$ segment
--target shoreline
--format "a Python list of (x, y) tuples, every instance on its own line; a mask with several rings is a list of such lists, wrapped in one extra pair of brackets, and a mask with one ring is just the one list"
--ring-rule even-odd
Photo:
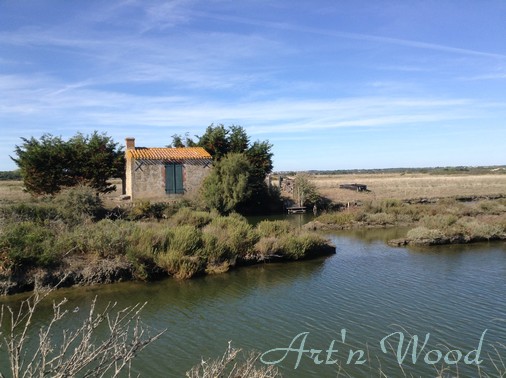
[(149, 268), (143, 270), (144, 277), (140, 277), (135, 264), (122, 254), (112, 258), (96, 258), (96, 256), (72, 256), (62, 259), (60, 266), (47, 268), (41, 267), (30, 268), (10, 274), (0, 273), (0, 296), (14, 295), (52, 287), (62, 288), (81, 287), (132, 281), (143, 282), (152, 282), (164, 279), (189, 279), (206, 275), (223, 274), (230, 270), (262, 264), (277, 263), (289, 263), (301, 260), (309, 260), (329, 256), (336, 253), (336, 247), (327, 241), (327, 243), (309, 251), (299, 258), (292, 258), (285, 255), (275, 254), (265, 256), (253, 255), (237, 258), (232, 263), (225, 261), (220, 264), (208, 265), (205, 270), (201, 270), (190, 277), (178, 278), (175, 274), (170, 274), (155, 264), (150, 264)]
[(493, 196), (480, 196), (411, 200), (407, 201), (391, 200), (372, 201), (341, 211), (323, 214), (305, 225), (305, 229), (313, 231), (333, 231), (343, 230), (406, 227), (412, 227), (407, 233), (406, 237), (390, 240), (386, 244), (397, 247), (414, 245), (423, 246), (438, 245), (467, 244), (486, 241), (499, 241), (506, 240), (506, 199), (503, 194)]

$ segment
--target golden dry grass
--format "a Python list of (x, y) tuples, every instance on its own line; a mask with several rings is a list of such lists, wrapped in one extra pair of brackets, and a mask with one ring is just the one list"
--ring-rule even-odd
[[(420, 173), (407, 174), (395, 173), (372, 173), (370, 174), (319, 175), (309, 176), (322, 195), (336, 202), (351, 202), (359, 200), (384, 199), (406, 199), (452, 197), (457, 196), (480, 196), (506, 194), (506, 174), (493, 174), (435, 175)], [(0, 181), (0, 204), (19, 202), (27, 202), (33, 199), (30, 195), (23, 191), (23, 181)], [(103, 197), (107, 205), (115, 204), (121, 192), (121, 180), (111, 180), (117, 186), (117, 190)], [(345, 189), (340, 189), (338, 185), (347, 183), (360, 183), (368, 186), (369, 192), (357, 192)]]
[[(4, 181), (0, 181), (0, 204), (6, 204), (26, 202), (34, 201), (35, 197), (28, 193), (24, 190), (24, 186), (22, 181), (15, 181), (8, 180)], [(104, 203), (110, 206), (116, 203), (118, 198), (121, 194), (121, 180), (115, 179), (110, 181), (117, 186), (116, 190), (103, 196)]]
[(0, 181), (0, 204), (12, 203), (16, 202), (27, 202), (32, 199), (31, 195), (23, 190), (23, 181)]
[[(435, 175), (419, 173), (409, 174), (391, 173), (379, 174), (315, 175), (310, 177), (322, 195), (336, 202), (343, 202), (373, 199), (387, 199), (391, 198), (400, 199), (431, 198), (462, 196), (480, 196), (506, 194), (506, 175), (501, 174), (461, 175)], [(367, 185), (369, 192), (357, 192), (346, 189), (340, 189), (339, 184), (357, 183)]]

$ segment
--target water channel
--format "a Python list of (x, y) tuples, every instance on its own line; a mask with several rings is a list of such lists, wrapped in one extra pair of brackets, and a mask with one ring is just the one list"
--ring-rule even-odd
[[(225, 274), (184, 281), (169, 279), (152, 283), (124, 283), (94, 287), (60, 290), (52, 296), (56, 299), (68, 297), (68, 308), (80, 308), (83, 317), (91, 301), (96, 295), (100, 305), (117, 300), (120, 307), (148, 301), (142, 320), (153, 328), (168, 330), (161, 338), (144, 350), (135, 363), (134, 371), (145, 377), (180, 377), (203, 357), (217, 357), (223, 353), (231, 340), (234, 346), (263, 353), (275, 349), (279, 349), (263, 355), (266, 362), (280, 361), (278, 365), (284, 377), (336, 377), (339, 367), (353, 377), (380, 376), (380, 369), (387, 377), (410, 376), (436, 376), (435, 367), (430, 363), (438, 358), (437, 350), (441, 351), (441, 362), (448, 350), (459, 350), (447, 356), (449, 361), (461, 359), (457, 365), (460, 377), (478, 376), (477, 360), (482, 374), (499, 375), (493, 364), (499, 357), (506, 358), (506, 349), (499, 344), (506, 343), (506, 243), (490, 243), (417, 249), (393, 248), (386, 245), (385, 240), (401, 236), (404, 230), (379, 230), (351, 231), (328, 234), (337, 248), (336, 255), (315, 260), (281, 264), (268, 264), (238, 269)], [(427, 345), (413, 363), (411, 348), (399, 368), (397, 348), (401, 332), (405, 336), (403, 352), (414, 334), (422, 345), (427, 338)], [(285, 351), (292, 342), (292, 348), (316, 349), (311, 353), (305, 353), (298, 362), (298, 351)], [(23, 295), (1, 300), (8, 303), (20, 300)], [(394, 333), (384, 341), (385, 351), (381, 347), (381, 340)], [(43, 321), (45, 315), (41, 313), (39, 321)]]

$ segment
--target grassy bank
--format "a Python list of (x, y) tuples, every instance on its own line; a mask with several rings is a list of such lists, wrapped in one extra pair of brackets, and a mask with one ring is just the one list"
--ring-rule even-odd
[(389, 200), (367, 201), (358, 206), (342, 211), (322, 214), (305, 227), (309, 229), (332, 230), (343, 229), (376, 227), (411, 226), (412, 228), (407, 234), (406, 238), (392, 241), (391, 245), (422, 244), (426, 245), (437, 244), (464, 243), (491, 240), (506, 240), (506, 198), (490, 199), (478, 199), (471, 201), (464, 201), (453, 198), (443, 199), (418, 203), (413, 203), (397, 200)]
[(106, 281), (110, 281), (133, 278), (147, 280), (167, 275), (182, 279), (204, 274), (222, 273), (235, 266), (268, 261), (297, 260), (335, 252), (326, 239), (316, 233), (295, 229), (286, 221), (263, 221), (255, 227), (251, 226), (245, 218), (237, 214), (222, 217), (216, 213), (196, 210), (184, 203), (164, 204), (139, 203), (129, 208), (106, 210), (99, 199), (86, 188), (77, 188), (65, 192), (54, 198), (30, 203), (7, 204), (0, 208), (0, 280), (27, 280), (27, 276), (42, 275), (50, 282), (46, 272), (55, 272), (54, 280), (66, 273), (74, 277), (69, 283), (73, 284), (94, 279), (81, 277), (89, 266), (95, 265), (101, 269), (109, 262), (117, 262), (109, 266), (109, 270), (127, 269), (125, 274), (91, 272), (99, 282), (104, 280), (100, 275), (107, 274)]

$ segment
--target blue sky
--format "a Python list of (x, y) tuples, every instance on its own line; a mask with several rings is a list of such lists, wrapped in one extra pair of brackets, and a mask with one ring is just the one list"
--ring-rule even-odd
[(339, 169), (506, 164), (506, 4), (505, 0), (439, 1), (235, 0), (132, 0), (128, 1), (0, 0), (0, 171), (16, 168), (9, 158), (21, 138), (49, 133), (67, 138), (78, 133), (105, 132), (123, 145), (125, 136), (135, 136), (137, 145), (156, 147), (170, 144), (173, 133), (201, 135), (209, 124), (242, 125), (254, 141), (268, 139), (274, 146), (274, 170)]

